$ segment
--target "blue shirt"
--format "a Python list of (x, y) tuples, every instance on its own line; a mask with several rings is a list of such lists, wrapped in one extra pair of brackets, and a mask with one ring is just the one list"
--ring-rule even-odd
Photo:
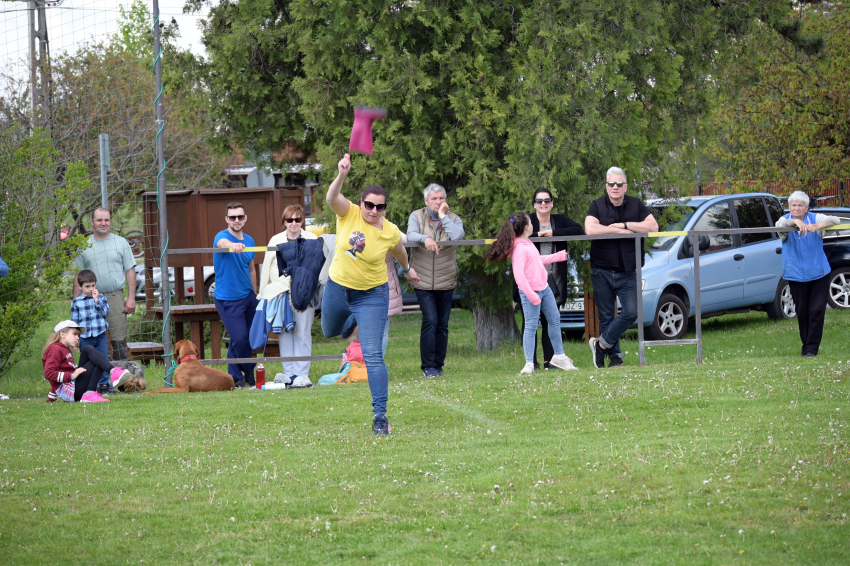
[(105, 317), (109, 314), (109, 307), (106, 295), (100, 294), (96, 303), (92, 297), (82, 294), (72, 300), (71, 309), (71, 319), (78, 324), (86, 328), (86, 332), (80, 336), (83, 338), (94, 337), (106, 332), (108, 328), (108, 324)]
[[(235, 253), (231, 252), (213, 253), (216, 283), (215, 292), (215, 300), (239, 300), (255, 292), (250, 277), (249, 265), (256, 255), (252, 252)], [(214, 246), (217, 247), (218, 242), (223, 239), (236, 243), (240, 243), (250, 247), (255, 245), (253, 239), (243, 232), (243, 239), (239, 240), (231, 234), (226, 228), (215, 235)]]

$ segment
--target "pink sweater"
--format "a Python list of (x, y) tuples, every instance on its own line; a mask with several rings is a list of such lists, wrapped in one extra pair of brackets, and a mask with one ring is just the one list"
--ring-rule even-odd
[(548, 277), (544, 265), (567, 260), (567, 254), (565, 250), (551, 255), (541, 256), (535, 245), (527, 239), (515, 238), (511, 254), (513, 274), (518, 287), (534, 305), (540, 304), (541, 300), (537, 292), (544, 290), (548, 285)]

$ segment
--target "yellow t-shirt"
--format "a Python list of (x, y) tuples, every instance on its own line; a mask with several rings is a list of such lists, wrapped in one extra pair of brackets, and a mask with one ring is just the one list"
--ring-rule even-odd
[(379, 286), (388, 282), (385, 259), (387, 252), (397, 244), (401, 238), (401, 234), (397, 226), (383, 218), (383, 231), (363, 221), (360, 207), (351, 202), (346, 216), (338, 217), (337, 235), (334, 258), (329, 273), (330, 279), (343, 286), (358, 290), (366, 290)]

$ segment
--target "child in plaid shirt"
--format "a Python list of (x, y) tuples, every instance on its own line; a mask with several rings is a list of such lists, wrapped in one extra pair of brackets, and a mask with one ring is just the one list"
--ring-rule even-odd
[[(97, 278), (92, 270), (81, 270), (77, 276), (77, 281), (82, 290), (81, 294), (72, 300), (71, 307), (71, 320), (86, 329), (80, 336), (80, 349), (87, 345), (93, 347), (108, 360), (109, 356), (106, 332), (108, 328), (106, 317), (109, 312), (109, 306), (106, 296), (101, 295), (96, 288)], [(99, 388), (109, 388), (108, 379), (104, 376), (99, 384)]]

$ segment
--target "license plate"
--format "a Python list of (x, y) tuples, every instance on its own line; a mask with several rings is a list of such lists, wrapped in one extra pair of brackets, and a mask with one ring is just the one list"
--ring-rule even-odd
[(561, 310), (564, 311), (584, 311), (584, 301), (578, 301), (576, 302), (569, 302), (565, 303)]

